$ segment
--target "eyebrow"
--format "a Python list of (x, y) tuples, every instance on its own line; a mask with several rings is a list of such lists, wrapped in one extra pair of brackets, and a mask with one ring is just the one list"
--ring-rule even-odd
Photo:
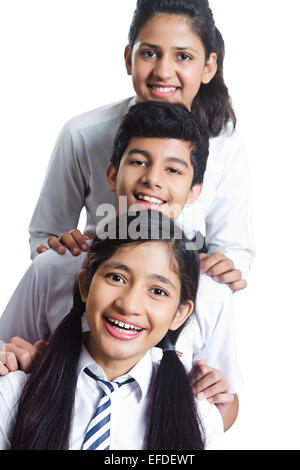
[[(170, 162), (177, 163), (187, 168), (189, 168), (189, 166), (186, 161), (178, 157), (172, 156), (165, 158), (166, 163), (167, 162)], [(151, 159), (151, 154), (147, 151), (140, 149), (132, 149), (128, 152), (128, 156), (132, 155), (133, 154), (140, 154), (146, 157), (147, 158)]]
[(172, 282), (167, 278), (161, 275), (155, 274), (151, 275), (151, 277), (152, 279), (157, 280), (169, 286), (171, 286), (175, 291), (176, 289), (176, 288)]
[[(119, 263), (115, 262), (111, 262), (104, 265), (104, 269), (115, 269), (122, 270), (126, 272), (130, 273), (132, 272), (130, 268), (126, 265)], [(151, 274), (149, 277), (152, 279), (157, 280), (167, 285), (172, 287), (175, 291), (176, 289), (176, 288), (172, 282), (167, 277), (157, 274)]]
[[(189, 46), (178, 46), (170, 48), (173, 50), (180, 51), (191, 51), (197, 54), (199, 54), (199, 51), (198, 51), (193, 48)], [(160, 49), (162, 48), (158, 45), (153, 44), (145, 42), (140, 44), (140, 47), (147, 46), (145, 47), (149, 47), (153, 49)]]
[(131, 272), (130, 268), (126, 265), (118, 263), (111, 262), (104, 265), (104, 269), (117, 269), (125, 271), (129, 273)]

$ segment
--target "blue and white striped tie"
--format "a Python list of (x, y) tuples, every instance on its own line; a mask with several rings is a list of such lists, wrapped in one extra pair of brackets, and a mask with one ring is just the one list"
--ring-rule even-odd
[(111, 418), (110, 407), (111, 403), (110, 396), (114, 391), (124, 385), (134, 381), (133, 377), (122, 382), (109, 382), (100, 379), (87, 368), (85, 368), (84, 372), (91, 377), (99, 382), (104, 393), (89, 425), (83, 444), (83, 450), (109, 450), (110, 446), (110, 416)]

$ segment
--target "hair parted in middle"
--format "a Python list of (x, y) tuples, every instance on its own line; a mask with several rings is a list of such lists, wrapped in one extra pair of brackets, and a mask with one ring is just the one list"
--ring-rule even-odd
[[(72, 310), (65, 316), (54, 332), (40, 364), (33, 370), (26, 383), (19, 401), (15, 427), (12, 435), (11, 450), (65, 450), (69, 448), (69, 442), (77, 379), (77, 370), (82, 344), (82, 317), (85, 311), (85, 305), (80, 294), (78, 282), (75, 280)], [(168, 350), (163, 355), (150, 387), (149, 405), (146, 415), (144, 448), (150, 450), (204, 450), (205, 438), (204, 431), (197, 410), (190, 383), (183, 365), (176, 353), (174, 346), (184, 325), (177, 330), (173, 331), (169, 330), (157, 346)], [(143, 210), (136, 215), (124, 214), (116, 219), (116, 225), (124, 224), (128, 228), (131, 223), (138, 220), (143, 235), (138, 239), (132, 239), (127, 229), (127, 237), (106, 237), (94, 239), (84, 263), (83, 267), (87, 272), (87, 291), (94, 274), (100, 265), (112, 257), (120, 247), (149, 242), (162, 242), (167, 245), (170, 253), (170, 267), (180, 278), (180, 304), (191, 300), (195, 304), (199, 278), (199, 261), (196, 253), (187, 249), (187, 241), (183, 233), (171, 219), (159, 212)], [(165, 239), (167, 224), (169, 237)]]

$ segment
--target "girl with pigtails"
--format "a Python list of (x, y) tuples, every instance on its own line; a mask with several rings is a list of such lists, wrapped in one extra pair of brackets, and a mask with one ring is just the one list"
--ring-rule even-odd
[[(177, 356), (176, 343), (178, 336), (193, 313), (198, 285), (199, 260), (195, 251), (188, 251), (184, 235), (172, 221), (157, 211), (142, 211), (137, 215), (121, 216), (101, 235), (93, 241), (81, 271), (78, 273), (74, 288), (73, 307), (54, 332), (40, 364), (28, 375), (21, 371), (13, 372), (0, 379), (0, 448), (16, 450), (106, 450), (110, 449), (187, 450), (220, 449), (224, 427), (221, 414), (216, 405), (195, 399), (184, 367)], [(145, 238), (131, 239), (129, 227), (137, 219)], [(155, 362), (150, 349), (156, 346), (162, 349), (162, 359)], [(88, 322), (89, 330), (83, 333), (83, 323)], [(117, 237), (122, 223), (122, 238)], [(169, 239), (163, 227), (168, 227)], [(127, 234), (124, 238), (124, 226)]]

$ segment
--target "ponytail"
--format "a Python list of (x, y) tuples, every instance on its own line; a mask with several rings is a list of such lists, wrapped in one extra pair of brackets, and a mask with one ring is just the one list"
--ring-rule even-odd
[(214, 28), (215, 32), (214, 37), (215, 37), (213, 51), (217, 52), (217, 70), (216, 74), (208, 84), (202, 84), (196, 96), (193, 101), (191, 110), (196, 117), (198, 117), (201, 124), (206, 129), (211, 137), (217, 137), (230, 121), (234, 130), (236, 126), (236, 116), (232, 106), (232, 104), (228, 89), (224, 81), (223, 72), (223, 64), (225, 53), (225, 48), (223, 39), (218, 29)]
[(71, 421), (77, 380), (77, 367), (81, 349), (81, 316), (84, 311), (84, 305), (81, 300), (78, 285), (76, 281), (74, 291), (74, 303), (70, 314), (65, 317), (57, 328), (50, 341), (46, 352), (40, 364), (35, 366), (26, 383), (19, 401), (17, 417), (11, 444), (11, 450), (66, 450), (69, 446), (70, 425)]
[(145, 439), (144, 448), (148, 450), (204, 450), (204, 431), (199, 417), (190, 383), (184, 367), (177, 355), (174, 346), (179, 333), (179, 330), (169, 332), (159, 345), (164, 349), (163, 356), (151, 386), (150, 393), (150, 403), (148, 411), (148, 424)]

